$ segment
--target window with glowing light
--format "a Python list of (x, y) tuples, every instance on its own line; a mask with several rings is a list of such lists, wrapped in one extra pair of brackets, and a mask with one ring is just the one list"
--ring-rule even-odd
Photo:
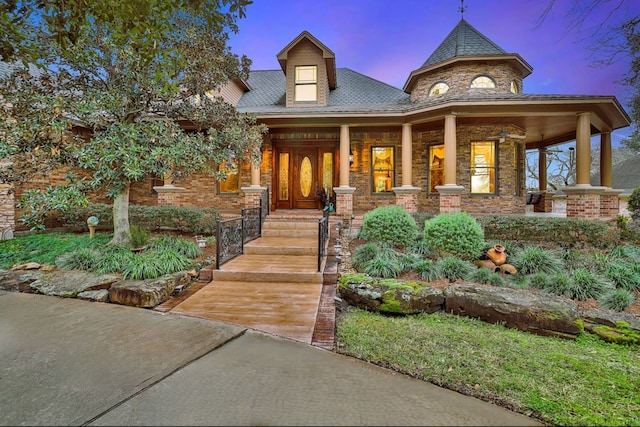
[(392, 188), (394, 187), (395, 177), (394, 147), (381, 147), (372, 147), (371, 160), (372, 158), (372, 192), (379, 194), (392, 192)]
[(443, 94), (449, 91), (449, 87), (446, 83), (442, 82), (437, 82), (439, 83), (436, 83), (430, 88), (428, 96), (435, 96)]
[(314, 102), (318, 100), (317, 90), (318, 86), (317, 73), (317, 66), (295, 66), (295, 79), (294, 98), (295, 102)]
[(471, 147), (471, 194), (495, 194), (496, 170), (496, 142), (492, 141), (484, 141), (482, 142), (472, 142)]
[(470, 88), (495, 88), (496, 86), (494, 80), (487, 76), (479, 76), (474, 79), (471, 83)]

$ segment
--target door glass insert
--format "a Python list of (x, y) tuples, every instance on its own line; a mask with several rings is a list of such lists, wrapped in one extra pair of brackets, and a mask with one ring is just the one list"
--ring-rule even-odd
[(323, 182), (325, 193), (330, 197), (332, 197), (333, 169), (333, 153), (328, 152), (323, 154)]
[(279, 158), (279, 170), (278, 174), (279, 178), (278, 180), (279, 184), (278, 195), (279, 193), (279, 200), (289, 200), (289, 153), (280, 153)]
[(307, 197), (311, 194), (312, 180), (312, 166), (311, 161), (309, 157), (305, 156), (302, 161), (300, 167), (300, 189), (303, 197)]

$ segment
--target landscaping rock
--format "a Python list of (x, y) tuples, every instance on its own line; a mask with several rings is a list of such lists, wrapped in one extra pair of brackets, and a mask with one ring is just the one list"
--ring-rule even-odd
[(103, 289), (107, 289), (114, 283), (120, 280), (119, 276), (113, 275), (96, 275), (87, 271), (77, 270), (69, 270), (67, 271), (56, 271), (41, 275), (39, 279), (31, 283), (30, 287), (42, 294), (63, 297), (76, 297), (80, 292)]
[(102, 290), (87, 291), (79, 293), (76, 298), (86, 300), (97, 302), (105, 302), (103, 303), (109, 302), (109, 291), (105, 289), (100, 289)]
[(190, 282), (191, 276), (185, 271), (169, 274), (155, 279), (137, 280), (126, 280), (113, 284), (109, 290), (109, 302), (130, 306), (148, 308), (152, 308), (170, 299), (174, 291), (177, 286), (182, 286)]
[(548, 294), (530, 292), (518, 289), (504, 288), (499, 288), (474, 284), (454, 284), (444, 289), (445, 303), (445, 312), (453, 314), (477, 318), (490, 323), (496, 323), (503, 322), (506, 326), (532, 333), (545, 336), (556, 336), (564, 338), (574, 338), (583, 332), (582, 319), (580, 319), (577, 306), (573, 300)]
[(22, 270), (2, 270), (0, 273), (0, 289), (10, 291), (29, 292), (31, 291), (30, 284), (39, 279), (42, 275), (41, 271), (33, 270), (26, 271)]
[(604, 340), (608, 342), (614, 342), (620, 344), (640, 344), (640, 317), (638, 316), (626, 313), (618, 313), (601, 310), (589, 310), (582, 313), (582, 317), (584, 321), (584, 327), (586, 331), (597, 335)]
[(341, 297), (352, 305), (367, 310), (390, 314), (406, 314), (431, 313), (441, 310), (444, 304), (444, 298), (441, 290), (430, 287), (427, 283), (409, 282), (398, 280), (393, 281), (394, 285), (389, 281), (382, 280), (356, 281), (343, 280), (338, 290)]

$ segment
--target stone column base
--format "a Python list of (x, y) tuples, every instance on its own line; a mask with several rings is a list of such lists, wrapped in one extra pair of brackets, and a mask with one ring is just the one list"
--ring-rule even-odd
[(593, 186), (586, 184), (582, 184), (574, 186), (568, 187), (563, 187), (562, 190), (567, 196), (567, 217), (587, 219), (600, 219), (601, 215), (600, 206), (601, 203), (600, 198), (606, 187), (597, 186)]
[(403, 186), (401, 187), (393, 187), (392, 190), (395, 194), (396, 200), (396, 205), (400, 206), (409, 213), (417, 213), (418, 209), (417, 202), (418, 198), (418, 194), (422, 188), (410, 186)]
[(241, 187), (241, 189), (244, 193), (245, 197), (244, 196), (245, 202), (245, 208), (256, 208), (261, 206), (261, 200), (262, 196), (267, 189), (267, 187), (253, 186), (254, 185), (247, 187)]
[(336, 215), (341, 217), (346, 220), (350, 219), (353, 212), (353, 194), (357, 188), (354, 187), (341, 186), (339, 187), (334, 187), (333, 189), (336, 195)]
[(464, 186), (452, 185), (444, 185), (442, 186), (437, 186), (435, 187), (439, 194), (440, 205), (439, 207), (440, 213), (454, 213), (461, 212), (461, 195), (465, 190)]
[(6, 240), (14, 238), (15, 226), (15, 200), (11, 184), (0, 184), (0, 240)]
[(158, 206), (180, 206), (179, 198), (179, 194), (185, 190), (184, 187), (177, 187), (173, 185), (166, 185), (162, 186), (154, 186), (153, 190), (157, 192), (158, 196)]

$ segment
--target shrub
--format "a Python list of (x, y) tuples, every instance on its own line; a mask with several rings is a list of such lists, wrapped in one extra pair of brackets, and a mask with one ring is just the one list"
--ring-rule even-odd
[(469, 280), (475, 282), (475, 283), (486, 284), (501, 287), (505, 287), (505, 281), (500, 274), (494, 272), (489, 269), (485, 268), (479, 268), (470, 274)]
[(372, 242), (367, 243), (363, 244), (356, 247), (353, 253), (351, 263), (354, 268), (360, 271), (364, 265), (375, 257), (378, 251), (378, 245)]
[(612, 262), (608, 267), (604, 274), (608, 278), (611, 280), (616, 288), (623, 289), (630, 291), (640, 290), (640, 273), (634, 270), (633, 266), (630, 265), (625, 262), (619, 261), (621, 262)]
[(65, 253), (58, 256), (55, 261), (57, 267), (63, 270), (71, 270), (76, 269), (92, 271), (100, 260), (102, 256), (98, 250), (90, 248), (79, 248), (73, 251)]
[(446, 256), (446, 257), (439, 259), (436, 264), (441, 276), (452, 282), (461, 279), (465, 279), (469, 278), (476, 268), (474, 265), (455, 256)]
[(616, 289), (610, 291), (606, 293), (599, 299), (599, 303), (601, 307), (608, 309), (614, 310), (620, 312), (624, 311), (632, 304), (636, 302), (636, 298), (632, 293), (627, 290), (623, 289)]
[(424, 237), (432, 251), (438, 253), (443, 256), (455, 256), (465, 260), (471, 260), (479, 257), (484, 246), (484, 233), (481, 226), (475, 219), (465, 212), (453, 213), (440, 214), (424, 223)]
[(516, 254), (511, 262), (518, 270), (522, 274), (531, 274), (540, 272), (550, 274), (555, 274), (564, 268), (564, 265), (560, 257), (553, 251), (543, 249), (537, 246), (530, 246), (523, 249)]
[(157, 256), (157, 252), (143, 252), (131, 258), (131, 259), (122, 272), (122, 277), (125, 279), (137, 280), (152, 279), (161, 276), (163, 271), (163, 267)]
[(365, 239), (370, 241), (387, 243), (401, 247), (408, 247), (413, 243), (417, 235), (417, 226), (412, 216), (400, 206), (395, 205), (379, 207), (367, 212), (364, 216), (361, 234)]
[(566, 296), (570, 294), (572, 284), (571, 279), (567, 273), (562, 272), (550, 276), (547, 283), (542, 290), (548, 293), (560, 296)]
[(376, 256), (371, 260), (367, 262), (363, 265), (363, 273), (373, 277), (394, 278), (401, 274), (402, 268), (397, 259), (380, 256)]
[(415, 268), (416, 272), (422, 280), (431, 281), (435, 280), (442, 277), (435, 261), (428, 259), (424, 259), (417, 262)]
[(548, 274), (543, 272), (536, 272), (538, 273), (531, 274), (528, 279), (529, 286), (539, 289), (545, 289), (549, 286), (550, 278)]
[(421, 258), (417, 255), (412, 253), (404, 253), (399, 255), (398, 260), (399, 263), (403, 272), (406, 272), (414, 270), (417, 263)]
[(145, 246), (149, 240), (151, 236), (150, 231), (140, 226), (132, 224), (130, 227), (130, 243), (132, 248), (141, 248)]
[(629, 212), (632, 219), (638, 221), (636, 220), (640, 220), (640, 186), (632, 191), (627, 203), (627, 208)]
[(420, 255), (428, 255), (432, 252), (429, 247), (429, 243), (421, 236), (415, 240), (407, 249), (409, 252)]
[(102, 274), (118, 272), (122, 272), (133, 259), (136, 255), (132, 252), (128, 246), (124, 245), (113, 245), (103, 251), (103, 256), (97, 264), (96, 267), (96, 271), (98, 274)]
[(163, 235), (151, 241), (147, 247), (148, 250), (155, 250), (162, 251), (167, 250), (175, 252), (189, 258), (196, 258), (202, 255), (202, 251), (195, 242), (189, 241), (185, 239), (171, 235)]
[(598, 299), (606, 292), (613, 289), (613, 285), (607, 279), (592, 272), (585, 268), (580, 268), (573, 271), (571, 277), (571, 285), (568, 291), (568, 297), (584, 301), (591, 298)]

